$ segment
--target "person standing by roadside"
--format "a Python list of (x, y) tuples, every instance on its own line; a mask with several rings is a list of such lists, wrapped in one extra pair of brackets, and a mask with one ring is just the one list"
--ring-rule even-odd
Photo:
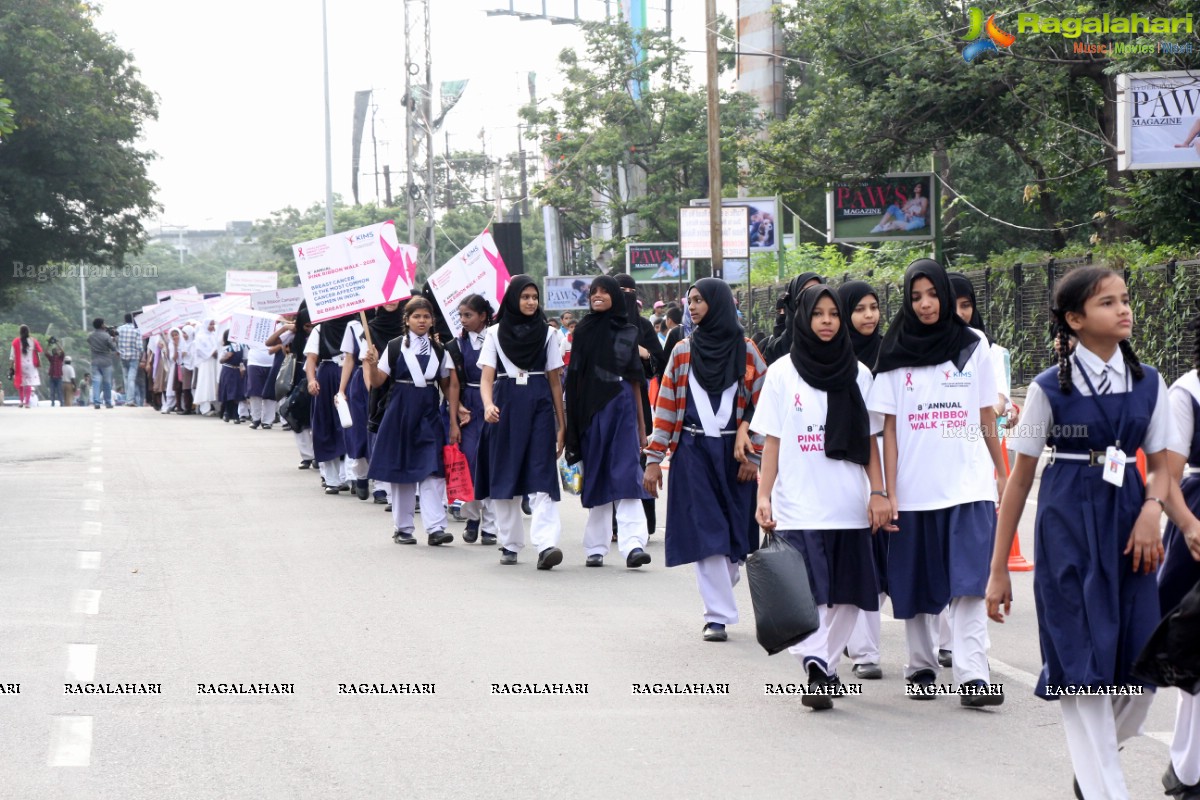
[(19, 335), (12, 343), (12, 363), (14, 367), (14, 383), (18, 390), (20, 406), (29, 409), (34, 388), (40, 385), (40, 375), (38, 369), (40, 365), (39, 355), (42, 351), (40, 343), (31, 337), (29, 327), (22, 324), (19, 329)]
[(138, 390), (137, 372), (141, 350), (141, 338), (137, 328), (133, 323), (132, 314), (126, 313), (124, 318), (125, 322), (117, 328), (117, 349), (121, 364), (124, 383), (125, 405), (129, 406), (136, 405), (140, 406), (144, 404), (144, 397)]
[(70, 356), (65, 356), (63, 361), (62, 370), (62, 381), (63, 403), (64, 408), (73, 406), (77, 388), (75, 370)]
[(52, 408), (56, 401), (61, 405), (66, 405), (63, 401), (63, 367), (65, 354), (55, 337), (49, 337), (50, 352), (48, 356), (49, 368), (50, 397)]
[(89, 335), (87, 340), (91, 353), (92, 368), (95, 375), (92, 381), (92, 402), (95, 409), (99, 409), (102, 393), (106, 408), (112, 408), (113, 374), (113, 359), (117, 354), (117, 344), (113, 335), (105, 328), (103, 318), (94, 318), (93, 323), (93, 330)]

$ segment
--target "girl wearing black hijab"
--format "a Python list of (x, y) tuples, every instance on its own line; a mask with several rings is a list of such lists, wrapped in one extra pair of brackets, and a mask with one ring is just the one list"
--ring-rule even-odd
[[(781, 297), (782, 310), (777, 303), (777, 329), (780, 333), (772, 338), (763, 354), (768, 365), (790, 354), (793, 326), (800, 295), (807, 287), (826, 283), (825, 279), (815, 272), (805, 272), (796, 276), (789, 282), (787, 290)], [(781, 326), (778, 316), (783, 317)]]
[[(833, 288), (821, 285), (804, 290), (796, 302), (789, 359), (777, 361), (769, 371), (751, 428), (766, 437), (757, 505), (757, 521), (766, 530), (778, 529), (779, 535), (804, 554), (821, 621), (819, 631), (789, 650), (801, 662), (810, 686), (829, 690), (838, 686), (837, 667), (862, 610), (878, 611), (879, 592), (872, 551), (872, 531), (888, 524), (890, 509), (884, 496), (880, 456), (872, 435), (882, 427), (881, 417), (869, 418), (865, 400), (873, 383), (869, 369), (857, 359), (850, 339), (848, 319)], [(817, 710), (833, 707), (831, 694), (813, 693), (804, 695), (801, 704)]]
[(311, 396), (311, 423), (314, 455), (320, 469), (326, 493), (331, 495), (350, 490), (345, 470), (346, 442), (333, 401), (339, 390), (343, 358), (341, 348), (344, 333), (352, 315), (325, 320), (315, 326), (308, 338), (304, 351), (308, 391)]
[(493, 500), (502, 564), (515, 564), (525, 541), (521, 504), (522, 497), (529, 494), (532, 513), (530, 538), (538, 553), (538, 569), (549, 569), (562, 562), (562, 552), (557, 546), (561, 532), (558, 504), (560, 494), (557, 461), (564, 448), (565, 423), (560, 375), (563, 363), (556, 337), (543, 312), (536, 282), (527, 275), (512, 277), (501, 304), (496, 325), (491, 328), (478, 359), (481, 370), (480, 390), (487, 424), (481, 441), (475, 478), (475, 496)]
[(960, 696), (963, 706), (994, 705), (1003, 702), (1003, 695), (976, 691), (989, 684), (985, 596), (995, 529), (995, 502), (1004, 489), (1005, 474), (992, 407), (997, 395), (990, 351), (981, 335), (954, 313), (954, 291), (945, 269), (933, 259), (919, 259), (910, 265), (905, 275), (903, 303), (885, 336), (875, 368), (876, 377), (867, 408), (884, 416), (884, 470), (893, 521), (898, 521), (900, 533), (890, 538), (886, 573), (895, 618), (905, 620), (908, 649), (906, 676), (915, 689), (914, 699), (933, 699), (939, 664), (934, 617), (948, 607), (953, 636), (953, 680), (973, 690)]
[(689, 312), (696, 325), (691, 335), (675, 346), (661, 384), (654, 414), (653, 432), (646, 451), (645, 489), (656, 497), (662, 486), (661, 462), (672, 455), (665, 543), (667, 566), (695, 563), (699, 589), (705, 608), (703, 638), (707, 641), (727, 641), (726, 626), (739, 621), (732, 588), (740, 578), (739, 566), (756, 546), (757, 526), (754, 520), (754, 495), (759, 453), (750, 435), (750, 425), (767, 370), (765, 361), (739, 324), (731, 290), (723, 280), (708, 278), (699, 281), (687, 292)]
[(1002, 438), (1007, 425), (1016, 422), (1011, 413), (1006, 416), (1006, 412), (1015, 412), (1009, 401), (1011, 393), (1011, 358), (1008, 350), (992, 340), (985, 329), (981, 315), (978, 309), (974, 286), (966, 275), (959, 273), (948, 273), (956, 296), (956, 313), (971, 327), (981, 332), (988, 341), (992, 357), (998, 394), (998, 398), (994, 407), (998, 422), (998, 429)]
[[(277, 399), (282, 400), (288, 397), (297, 382), (304, 380), (306, 361), (304, 352), (309, 334), (313, 326), (309, 315), (306, 301), (302, 301), (293, 321), (277, 328), (268, 338), (265, 344), (269, 347), (280, 345), (286, 346), (294, 357), (292, 377), (289, 386), (288, 393)], [(303, 425), (299, 430), (291, 429), (301, 457), (298, 469), (310, 469), (314, 458), (312, 431), (310, 425)], [(310, 405), (310, 400), (306, 393), (302, 392), (293, 401), (293, 406), (298, 403), (304, 405)], [(305, 420), (310, 416), (306, 409), (303, 413), (289, 412), (289, 418)]]
[(642, 472), (639, 462), (645, 431), (641, 401), (641, 387), (645, 379), (638, 350), (639, 331), (628, 319), (624, 293), (614, 278), (601, 275), (592, 281), (589, 292), (590, 313), (577, 324), (573, 337), (572, 358), (566, 377), (566, 456), (568, 463), (583, 462), (582, 506), (590, 510), (584, 533), (587, 567), (600, 567), (608, 551), (614, 510), (617, 518), (619, 549), (629, 568), (637, 568), (652, 561), (644, 549), (648, 535), (645, 514), (640, 501), (648, 496), (642, 485)]
[(837, 288), (839, 303), (848, 316), (849, 322), (846, 326), (857, 359), (870, 369), (874, 367), (882, 342), (880, 331), (881, 315), (877, 291), (864, 281), (848, 281)]

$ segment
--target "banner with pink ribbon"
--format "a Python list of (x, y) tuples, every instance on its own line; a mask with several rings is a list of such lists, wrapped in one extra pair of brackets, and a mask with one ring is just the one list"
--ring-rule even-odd
[(501, 257), (490, 232), (485, 231), (429, 277), (429, 284), (448, 324), (456, 337), (461, 334), (458, 307), (463, 298), (471, 294), (479, 294), (491, 304), (493, 310), (498, 310), (505, 290), (510, 280), (510, 275)]
[(340, 317), (411, 297), (416, 271), (417, 248), (413, 245), (399, 244), (394, 222), (388, 221), (294, 245), (293, 253), (310, 315), (313, 322)]

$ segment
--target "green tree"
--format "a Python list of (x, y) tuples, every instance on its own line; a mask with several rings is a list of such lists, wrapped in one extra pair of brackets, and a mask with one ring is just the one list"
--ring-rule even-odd
[[(678, 208), (707, 195), (706, 94), (703, 88), (694, 89), (679, 46), (659, 31), (639, 32), (637, 40), (646, 58), (637, 68), (632, 68), (635, 37), (629, 26), (623, 23), (586, 25), (586, 50), (582, 55), (569, 48), (558, 56), (569, 86), (557, 97), (557, 107), (527, 107), (522, 111), (552, 168), (534, 194), (561, 213), (566, 234), (580, 241), (590, 239), (592, 226), (605, 220), (614, 224), (613, 238), (591, 243), (600, 250), (611, 249), (618, 262), (624, 257), (621, 219), (635, 215), (640, 230), (628, 238), (649, 241), (675, 241), (678, 237)], [(721, 109), (722, 182), (732, 190), (738, 183), (737, 154), (741, 140), (754, 134), (760, 126), (755, 100), (743, 93), (723, 94)], [(644, 177), (645, 192), (622, 191), (619, 172), (628, 169), (633, 178)], [(638, 98), (631, 89), (635, 83), (641, 88)]]
[(0, 7), (0, 70), (11, 109), (0, 109), (0, 127), (11, 128), (13, 114), (16, 126), (0, 143), (0, 251), (5, 255), (0, 275), (0, 304), (18, 287), (13, 281), (15, 264), (40, 265), (65, 259), (117, 265), (140, 247), (146, 237), (140, 220), (155, 208), (146, 167), (153, 155), (136, 147), (145, 123), (156, 116), (154, 95), (142, 84), (130, 54), (119, 48), (111, 37), (95, 30), (92, 6), (70, 0), (10, 0)]
[(15, 116), (13, 112), (11, 101), (4, 94), (4, 83), (0, 79), (0, 135), (12, 133), (15, 128)]

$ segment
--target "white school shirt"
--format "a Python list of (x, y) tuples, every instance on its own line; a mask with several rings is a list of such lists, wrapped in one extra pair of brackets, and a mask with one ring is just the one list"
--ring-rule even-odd
[[(497, 373), (506, 372), (500, 365), (499, 353), (503, 351), (499, 344), (498, 337), (497, 324), (488, 329), (488, 333), (478, 360), (479, 367), (489, 366), (493, 368)], [(545, 371), (549, 371), (562, 368), (564, 364), (562, 354), (555, 338), (555, 332), (553, 328), (548, 326), (546, 339), (544, 347), (546, 364)]]
[(340, 347), (341, 352), (347, 356), (353, 357), (355, 352), (354, 345), (354, 341), (357, 337), (359, 341), (359, 349), (360, 357), (366, 350), (367, 345), (361, 322), (356, 320), (348, 322)]
[[(774, 518), (781, 530), (856, 530), (870, 527), (867, 509), (870, 487), (865, 468), (853, 462), (828, 458), (824, 451), (824, 427), (828, 406), (828, 392), (811, 387), (802, 379), (789, 359), (776, 361), (767, 372), (750, 427), (753, 432), (780, 439), (778, 471), (771, 498)], [(858, 386), (865, 400), (868, 396), (873, 382), (870, 369), (859, 362)], [(869, 413), (871, 434), (882, 431), (882, 415)]]
[[(1054, 421), (1049, 400), (1039, 384), (1034, 382), (1029, 385), (1025, 404), (1018, 423), (1008, 437), (1008, 447), (1018, 453), (1037, 458), (1043, 453), (1052, 426), (1057, 423), (1068, 425), (1070, 420)], [(1076, 357), (1087, 372), (1093, 386), (1097, 386), (1102, 373), (1107, 371), (1113, 394), (1126, 393), (1126, 363), (1119, 347), (1107, 363), (1081, 344), (1077, 344), (1073, 354), (1071, 374), (1073, 389), (1082, 396), (1092, 396), (1078, 366), (1073, 362)], [(1158, 395), (1148, 428), (1141, 447), (1145, 453), (1155, 453), (1166, 449), (1174, 439), (1174, 427), (1168, 403), (1168, 390), (1160, 373), (1157, 379), (1159, 383)], [(1127, 451), (1127, 455), (1132, 459), (1133, 453)]]
[[(887, 489), (894, 494), (900, 511), (921, 511), (948, 508), (972, 502), (995, 500), (994, 466), (980, 430), (981, 423), (980, 408), (996, 405), (997, 393), (990, 349), (983, 339), (960, 372), (950, 360), (938, 365), (895, 369), (876, 376), (868, 402), (869, 410), (886, 415), (895, 415), (898, 456), (896, 486)], [(982, 333), (971, 331), (982, 340)]]
[(997, 343), (992, 343), (990, 347), (997, 393), (1002, 394), (1007, 400), (1011, 400), (1011, 359), (1009, 351)]
[[(317, 324), (312, 329), (307, 340), (304, 350), (304, 356), (311, 355), (317, 356), (319, 364), (323, 359), (320, 358), (320, 331), (321, 325)], [(339, 353), (330, 360), (341, 367), (344, 357)]]
[(273, 366), (274, 360), (274, 356), (265, 344), (260, 343), (256, 343), (249, 346), (247, 358), (247, 362), (249, 366), (262, 367), (269, 367)]
[(1192, 440), (1195, 432), (1195, 421), (1192, 404), (1193, 399), (1200, 403), (1200, 379), (1195, 368), (1178, 379), (1168, 390), (1168, 401), (1173, 424), (1172, 438), (1168, 445), (1168, 449), (1181, 455), (1186, 459), (1190, 454)]
[[(434, 379), (447, 378), (455, 368), (449, 354), (443, 350), (442, 361)], [(422, 340), (429, 341), (429, 336), (417, 336), (409, 332), (406, 336), (414, 352), (420, 352)], [(391, 364), (385, 353), (381, 356), (377, 368), (385, 375), (391, 375)], [(430, 341), (430, 357), (434, 357), (434, 352)], [(399, 357), (403, 360), (403, 348)], [(399, 347), (404, 348), (402, 343)]]

